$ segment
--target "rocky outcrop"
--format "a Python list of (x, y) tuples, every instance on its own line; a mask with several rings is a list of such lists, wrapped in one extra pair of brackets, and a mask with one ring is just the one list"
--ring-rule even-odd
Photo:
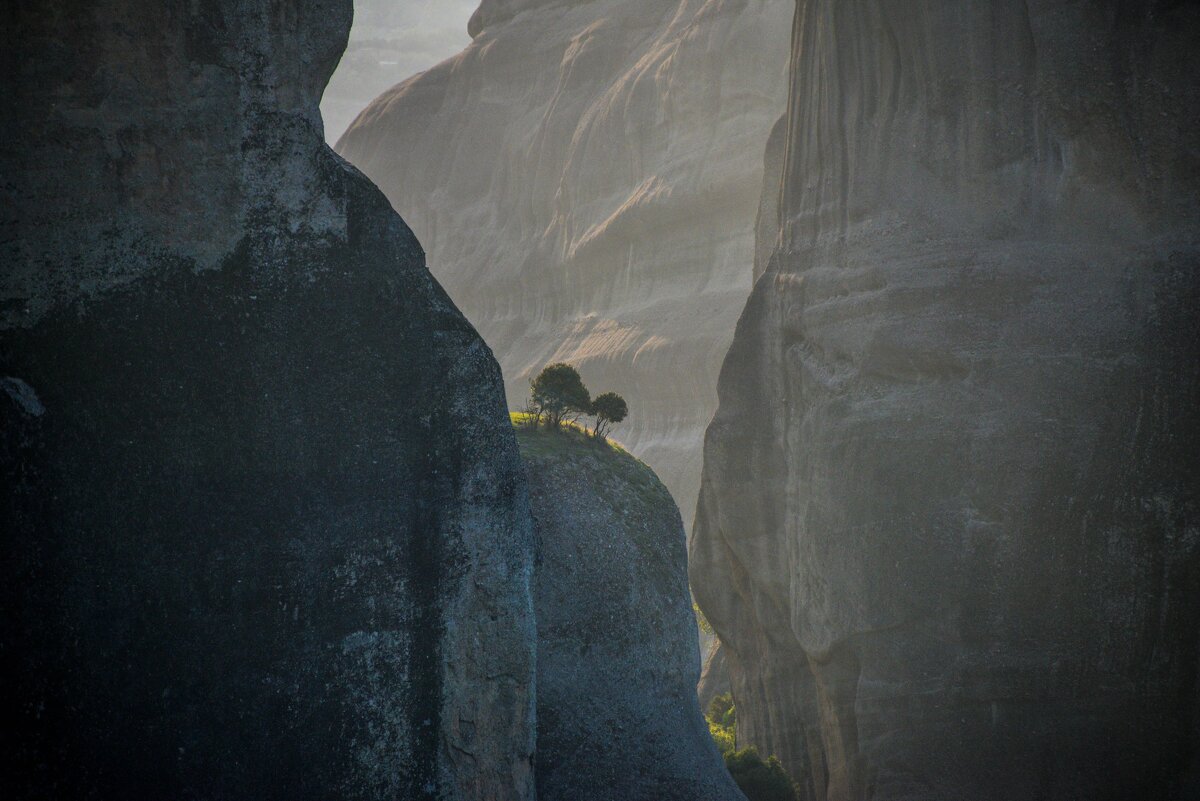
[(787, 42), (792, 5), (788, 0), (484, 0), (469, 24), (474, 41), (460, 55), (392, 89), (367, 108), (338, 143), (338, 150), (377, 183), (427, 247), (430, 268), (494, 350), (502, 365), (511, 409), (523, 407), (530, 379), (547, 363), (564, 360), (578, 366), (589, 385), (610, 387), (628, 399), (631, 411), (620, 438), (661, 475), (690, 521), (699, 482), (702, 433), (716, 407), (716, 376), (751, 284), (750, 254), (762, 177), (762, 154), (770, 128), (784, 110)]
[(574, 433), (522, 430), (518, 434), (529, 480), (538, 550), (534, 592), (538, 634), (536, 771), (538, 798), (548, 801), (734, 801), (744, 798), (724, 768), (699, 709), (695, 688), (699, 673), (699, 657), (687, 580), (685, 539), (679, 511), (664, 486), (648, 467), (624, 452)]
[(1196, 7), (1181, 3), (917, 2), (905, 4), (811, 0), (797, 4), (787, 138), (775, 249), (743, 313), (720, 379), (720, 408), (705, 438), (705, 473), (690, 556), (696, 598), (727, 647), (741, 740), (777, 754), (816, 799), (1103, 799), (1196, 797), (1200, 583), (1198, 371), (1200, 170), (1195, 125), (1200, 82), (1189, 48), (1200, 32)]
[(107, 0), (97, 3), (29, 4), (7, 11), (3, 37), (14, 102), (0, 123), (3, 190), (0, 363), (3, 549), (0, 585), (6, 795), (17, 798), (522, 799), (532, 792), (533, 705), (532, 534), (524, 476), (504, 408), (500, 372), (485, 345), (428, 274), (416, 239), (375, 188), (325, 147), (316, 105), (350, 27), (350, 0), (281, 5), (260, 0), (172, 4)]

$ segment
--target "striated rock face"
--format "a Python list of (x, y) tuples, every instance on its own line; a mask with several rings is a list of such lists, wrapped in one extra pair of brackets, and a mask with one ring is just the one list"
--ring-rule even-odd
[(789, 117), (778, 222), (762, 231), (777, 246), (742, 315), (720, 382), (720, 410), (709, 429), (690, 567), (697, 598), (726, 645), (742, 740), (777, 753), (816, 799), (1102, 799), (1198, 797), (1200, 518), (1197, 510), (1200, 376), (1200, 162), (1196, 131), (1200, 79), (1190, 48), (1200, 31), (1200, 11), (1184, 3), (923, 1), (911, 3), (805, 1), (796, 10)]
[(23, 7), (5, 13), (4, 46), (14, 77), (12, 112), (0, 121), (5, 216), (0, 235), (0, 391), (3, 545), (0, 638), (5, 679), (4, 789), (19, 798), (523, 799), (532, 792), (533, 705), (532, 536), (524, 478), (504, 408), (500, 373), (487, 348), (428, 274), (416, 239), (375, 188), (324, 146), (316, 105), (351, 23), (349, 0), (295, 4), (224, 0), (184, 5), (109, 0)]
[(578, 435), (521, 429), (518, 437), (529, 480), (538, 549), (535, 584), (538, 642), (537, 667), (537, 792), (542, 801), (732, 801), (744, 799), (724, 767), (699, 708), (695, 690), (699, 672), (699, 658), (687, 579), (685, 538), (679, 512), (668, 492), (649, 468), (627, 454)]
[(474, 42), (460, 55), (390, 90), (365, 110), (338, 143), (338, 150), (377, 182), (428, 248), (430, 268), (495, 351), (503, 368), (511, 408), (523, 406), (531, 377), (551, 360), (573, 362), (590, 385), (619, 391), (631, 404), (620, 438), (661, 475), (690, 520), (699, 481), (702, 433), (716, 407), (716, 376), (750, 286), (755, 215), (762, 183), (762, 154), (771, 126), (784, 110), (788, 28), (792, 6), (787, 0), (484, 0), (470, 22)]
[(720, 641), (715, 639), (705, 652), (700, 678), (697, 684), (697, 693), (701, 708), (707, 710), (713, 699), (717, 696), (731, 692), (727, 657), (727, 650), (721, 648)]
[(478, 0), (355, 0), (353, 22), (346, 48), (321, 98), (320, 107), (328, 143), (335, 142), (364, 108), (377, 96), (399, 82), (457, 53), (469, 42), (466, 21), (478, 5)]

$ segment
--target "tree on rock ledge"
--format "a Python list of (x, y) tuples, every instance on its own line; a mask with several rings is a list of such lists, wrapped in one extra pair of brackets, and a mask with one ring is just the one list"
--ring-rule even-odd
[(628, 413), (627, 403), (620, 395), (614, 392), (606, 392), (597, 397), (591, 405), (591, 414), (597, 419), (593, 431), (593, 435), (601, 439), (605, 439), (612, 426), (624, 420)]
[(567, 363), (556, 363), (546, 366), (531, 383), (531, 401), (532, 413), (540, 420), (544, 419), (549, 428), (558, 429), (564, 420), (573, 420), (584, 414), (590, 413), (591, 407), (590, 395), (576, 369)]

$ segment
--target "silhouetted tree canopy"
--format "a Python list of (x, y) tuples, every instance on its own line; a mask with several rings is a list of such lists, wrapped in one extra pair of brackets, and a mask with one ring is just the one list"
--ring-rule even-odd
[(589, 393), (576, 369), (567, 363), (556, 363), (546, 366), (531, 383), (531, 403), (534, 413), (546, 422), (547, 426), (554, 429), (560, 427), (564, 419), (570, 420), (591, 412), (591, 401)]
[(625, 419), (628, 413), (628, 408), (625, 400), (618, 394), (614, 392), (607, 392), (600, 395), (592, 402), (591, 413), (596, 419), (594, 434), (601, 439), (605, 438), (613, 425), (619, 423)]

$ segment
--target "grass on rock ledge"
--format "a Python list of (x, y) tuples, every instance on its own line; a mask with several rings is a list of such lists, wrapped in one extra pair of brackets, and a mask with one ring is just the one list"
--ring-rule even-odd
[(516, 432), (522, 458), (559, 462), (567, 461), (588, 469), (599, 475), (606, 475), (620, 480), (635, 490), (644, 500), (674, 502), (668, 491), (650, 467), (635, 457), (613, 439), (602, 440), (592, 437), (583, 427), (573, 423), (564, 423), (558, 431), (539, 425), (536, 429), (531, 426), (531, 415), (519, 412), (510, 412), (510, 418)]

